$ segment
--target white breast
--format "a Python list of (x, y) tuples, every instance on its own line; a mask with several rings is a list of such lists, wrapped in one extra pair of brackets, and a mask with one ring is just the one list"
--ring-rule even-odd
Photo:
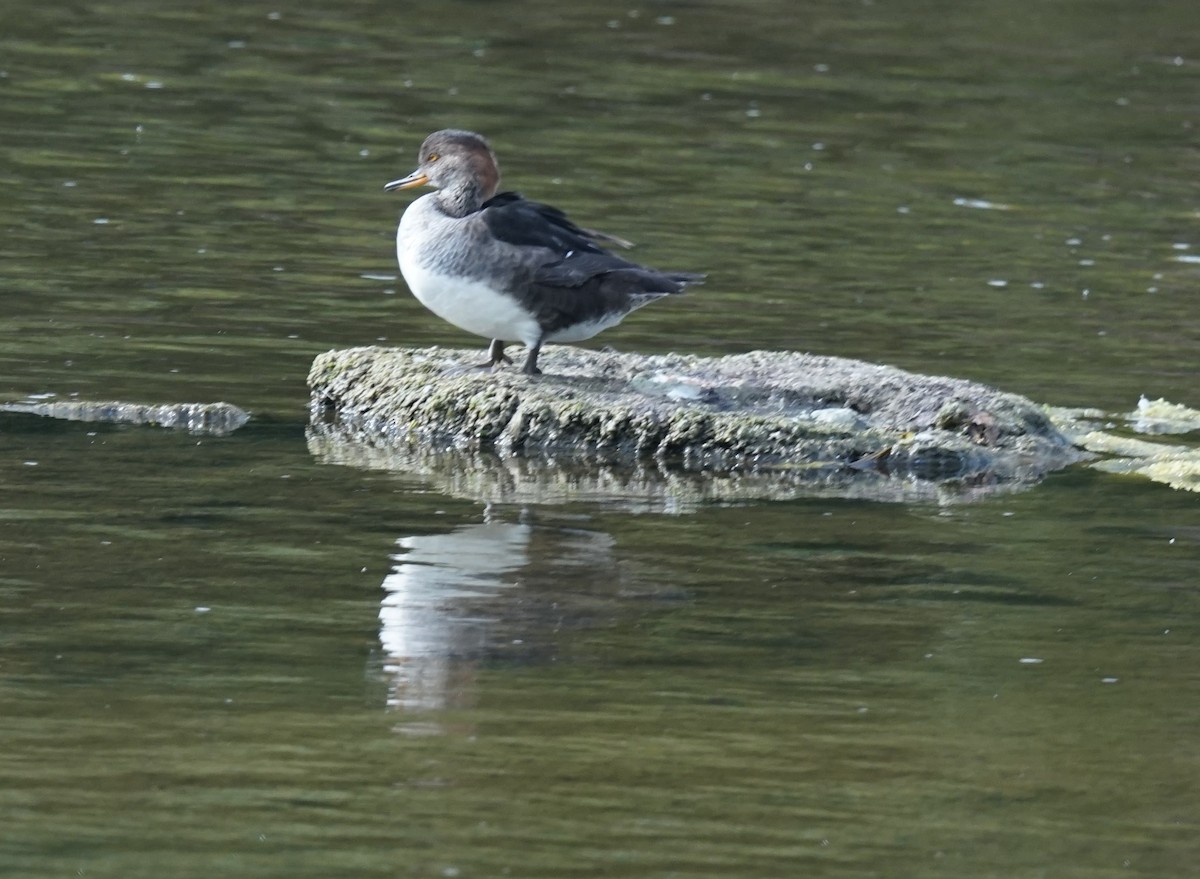
[[(539, 339), (540, 329), (533, 317), (511, 296), (483, 281), (465, 279), (438, 271), (437, 265), (429, 266), (422, 243), (428, 236), (453, 230), (437, 228), (446, 224), (447, 218), (432, 218), (421, 203), (431, 196), (426, 196), (407, 208), (397, 232), (397, 253), (400, 270), (412, 293), (424, 306), (444, 320), (462, 329), (485, 338), (534, 344)], [(436, 219), (432, 228), (425, 221)]]

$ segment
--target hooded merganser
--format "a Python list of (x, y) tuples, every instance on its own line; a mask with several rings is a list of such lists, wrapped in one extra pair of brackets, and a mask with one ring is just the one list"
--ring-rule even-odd
[(399, 268), (415, 297), (435, 314), (459, 328), (491, 340), (485, 368), (512, 362), (503, 352), (507, 342), (520, 341), (529, 348), (522, 372), (536, 376), (539, 351), (545, 342), (581, 342), (620, 322), (627, 314), (661, 297), (683, 293), (689, 284), (703, 282), (703, 274), (661, 272), (626, 261), (597, 245), (597, 240), (628, 246), (627, 242), (575, 225), (562, 211), (511, 192), (496, 194), (500, 178), (496, 156), (483, 136), (468, 131), (448, 129), (432, 133), (421, 145), (417, 171), (385, 185), (388, 192), (429, 184), (438, 190), (417, 199), (404, 211), (396, 235)]

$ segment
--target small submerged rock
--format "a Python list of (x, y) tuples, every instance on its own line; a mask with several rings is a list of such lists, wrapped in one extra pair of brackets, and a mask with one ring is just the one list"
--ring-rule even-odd
[(1143, 434), (1180, 434), (1200, 430), (1200, 411), (1159, 398), (1152, 401), (1144, 396), (1139, 399), (1136, 409), (1126, 417), (1131, 421), (1134, 430)]
[(140, 424), (185, 429), (191, 432), (212, 435), (226, 435), (243, 426), (250, 418), (248, 413), (236, 406), (224, 402), (210, 403), (180, 403), (151, 405), (116, 401), (50, 401), (0, 403), (0, 412), (22, 413), (72, 421)]

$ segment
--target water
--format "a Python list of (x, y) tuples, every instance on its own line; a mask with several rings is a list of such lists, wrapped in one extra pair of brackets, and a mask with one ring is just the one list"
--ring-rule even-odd
[(663, 516), (631, 500), (486, 508), (449, 480), (324, 463), (306, 445), (304, 375), (316, 352), (354, 344), (472, 344), (421, 310), (395, 278), (391, 229), (404, 201), (378, 190), (411, 167), (421, 138), (446, 124), (479, 129), (495, 141), (508, 184), (638, 244), (639, 261), (711, 275), (695, 296), (646, 309), (597, 341), (627, 350), (724, 353), (764, 347), (812, 350), (991, 382), (1046, 402), (1128, 411), (1142, 392), (1197, 406), (1195, 114), (1200, 15), (1193, 3), (648, 4), (450, 4), (410, 9), (384, 3), (61, 6), (11, 0), (0, 13), (2, 398), (38, 393), (144, 402), (230, 400), (256, 417), (230, 438), (0, 415), (0, 874), (16, 876), (1054, 876), (1187, 876), (1197, 859), (1200, 520), (1194, 494), (1078, 468), (1028, 491), (969, 505), (877, 504), (838, 498), (691, 507)]

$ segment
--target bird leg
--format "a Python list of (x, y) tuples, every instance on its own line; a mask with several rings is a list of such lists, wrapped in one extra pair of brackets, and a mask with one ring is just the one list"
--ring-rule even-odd
[(541, 370), (536, 366), (542, 343), (541, 339), (533, 345), (529, 347), (527, 357), (521, 371), (527, 375), (533, 376), (542, 374)]
[(496, 368), (502, 364), (513, 364), (513, 359), (504, 353), (506, 343), (499, 339), (492, 339), (488, 349), (488, 360), (482, 363), (478, 364), (475, 368), (483, 369)]

